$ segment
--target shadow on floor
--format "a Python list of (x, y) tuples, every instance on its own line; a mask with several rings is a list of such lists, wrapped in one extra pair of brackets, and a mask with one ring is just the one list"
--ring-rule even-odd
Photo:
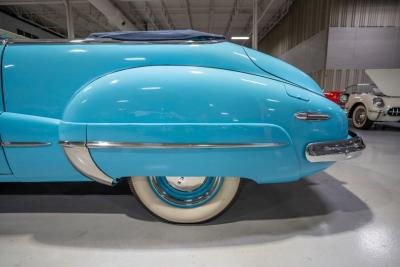
[(3, 184), (0, 188), (0, 235), (31, 235), (34, 241), (53, 245), (70, 246), (118, 248), (177, 248), (239, 245), (270, 242), (289, 238), (304, 234), (317, 236), (334, 234), (354, 230), (371, 221), (373, 216), (368, 206), (355, 195), (344, 187), (342, 183), (327, 173), (323, 172), (296, 182), (281, 184), (258, 185), (251, 182), (244, 182), (240, 196), (231, 208), (217, 219), (206, 224), (186, 226), (161, 223), (148, 214), (129, 192), (125, 183), (114, 188), (88, 183)]

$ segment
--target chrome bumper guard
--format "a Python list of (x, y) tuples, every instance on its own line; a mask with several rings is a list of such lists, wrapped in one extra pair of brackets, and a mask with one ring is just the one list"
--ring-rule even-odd
[(361, 137), (357, 136), (357, 134), (353, 132), (349, 131), (350, 139), (335, 141), (324, 142), (312, 143), (307, 145), (305, 153), (306, 157), (309, 162), (327, 162), (334, 161), (345, 160), (357, 157), (360, 155), (362, 150), (366, 147)]

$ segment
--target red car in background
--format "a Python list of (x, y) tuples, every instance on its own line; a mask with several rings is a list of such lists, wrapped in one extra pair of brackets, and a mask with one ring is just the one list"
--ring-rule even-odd
[(331, 91), (328, 91), (324, 92), (325, 97), (329, 99), (340, 106), (342, 108), (344, 108), (345, 103), (347, 102), (347, 97), (349, 97), (345, 94), (342, 93), (345, 93), (341, 90), (335, 90)]

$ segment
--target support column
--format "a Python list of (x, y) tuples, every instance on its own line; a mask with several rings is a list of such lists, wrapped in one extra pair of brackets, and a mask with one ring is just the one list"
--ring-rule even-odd
[(74, 24), (73, 20), (72, 7), (70, 2), (68, 1), (70, 0), (64, 0), (64, 4), (66, 9), (66, 17), (67, 25), (68, 39), (73, 39), (75, 38), (74, 29)]
[(253, 21), (252, 28), (253, 26), (252, 33), (252, 48), (256, 50), (257, 50), (258, 46), (258, 17), (257, 13), (258, 9), (257, 1), (259, 0), (253, 0)]
[(122, 31), (129, 31), (136, 30), (137, 28), (130, 20), (130, 19), (123, 14), (120, 9), (116, 6), (109, 0), (88, 0), (92, 5), (102, 13), (103, 13), (109, 22), (111, 24), (118, 29)]

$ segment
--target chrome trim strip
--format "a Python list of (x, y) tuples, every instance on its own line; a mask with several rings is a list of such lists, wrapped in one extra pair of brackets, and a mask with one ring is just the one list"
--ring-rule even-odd
[(202, 149), (209, 148), (213, 149), (232, 148), (253, 148), (272, 147), (276, 147), (285, 146), (288, 144), (282, 143), (241, 143), (219, 144), (207, 144), (195, 143), (187, 144), (165, 143), (142, 143), (120, 142), (106, 142), (101, 141), (97, 142), (88, 142), (86, 147), (93, 148), (126, 148), (149, 149), (183, 149), (181, 148), (190, 149)]
[(16, 142), (10, 141), (12, 142), (1, 142), (1, 146), (4, 147), (37, 147), (48, 146), (52, 144), (49, 142)]
[(212, 144), (192, 143), (188, 144), (168, 143), (154, 143), (118, 142), (96, 141), (84, 143), (80, 142), (61, 141), (60, 144), (65, 147), (69, 147), (80, 146), (85, 145), (86, 147), (95, 149), (98, 148), (125, 148), (148, 149), (206, 149), (214, 149), (237, 148), (257, 148), (274, 147), (278, 147), (287, 146), (287, 143), (225, 143), (227, 144), (220, 143)]
[(330, 119), (330, 116), (326, 114), (315, 112), (297, 112), (296, 114), (295, 112), (295, 117), (300, 120), (306, 120), (315, 121), (326, 120)]
[(65, 153), (67, 157), (73, 166), (81, 173), (85, 176), (95, 181), (109, 186), (113, 185), (113, 181), (114, 181), (112, 177), (110, 177), (100, 170), (93, 160), (89, 152), (89, 150), (82, 142), (82, 145), (73, 145), (75, 146), (62, 145)]
[(283, 143), (269, 143), (229, 144), (184, 144), (162, 143), (142, 143), (120, 142), (105, 142), (103, 141), (89, 142), (65, 141), (61, 141), (58, 143), (62, 146), (67, 157), (71, 163), (79, 172), (97, 182), (108, 185), (113, 185), (114, 181), (112, 177), (110, 177), (102, 171), (100, 169), (95, 163), (89, 152), (89, 148), (126, 148), (149, 149), (169, 149), (192, 148), (200, 149), (215, 148), (254, 148), (287, 146), (289, 144)]
[(77, 44), (188, 44), (186, 45), (195, 44), (211, 44), (218, 43), (226, 41), (225, 39), (196, 41), (190, 40), (170, 40), (148, 41), (130, 41), (118, 40), (106, 38), (88, 38), (86, 39), (27, 39), (6, 39), (7, 44), (72, 44), (70, 45)]
[(365, 145), (361, 137), (357, 136), (354, 132), (349, 131), (349, 135), (353, 137), (350, 139), (335, 141), (324, 142), (312, 143), (308, 144), (305, 151), (305, 156), (309, 162), (327, 162), (345, 160), (357, 157), (361, 155), (361, 151), (365, 149)]

